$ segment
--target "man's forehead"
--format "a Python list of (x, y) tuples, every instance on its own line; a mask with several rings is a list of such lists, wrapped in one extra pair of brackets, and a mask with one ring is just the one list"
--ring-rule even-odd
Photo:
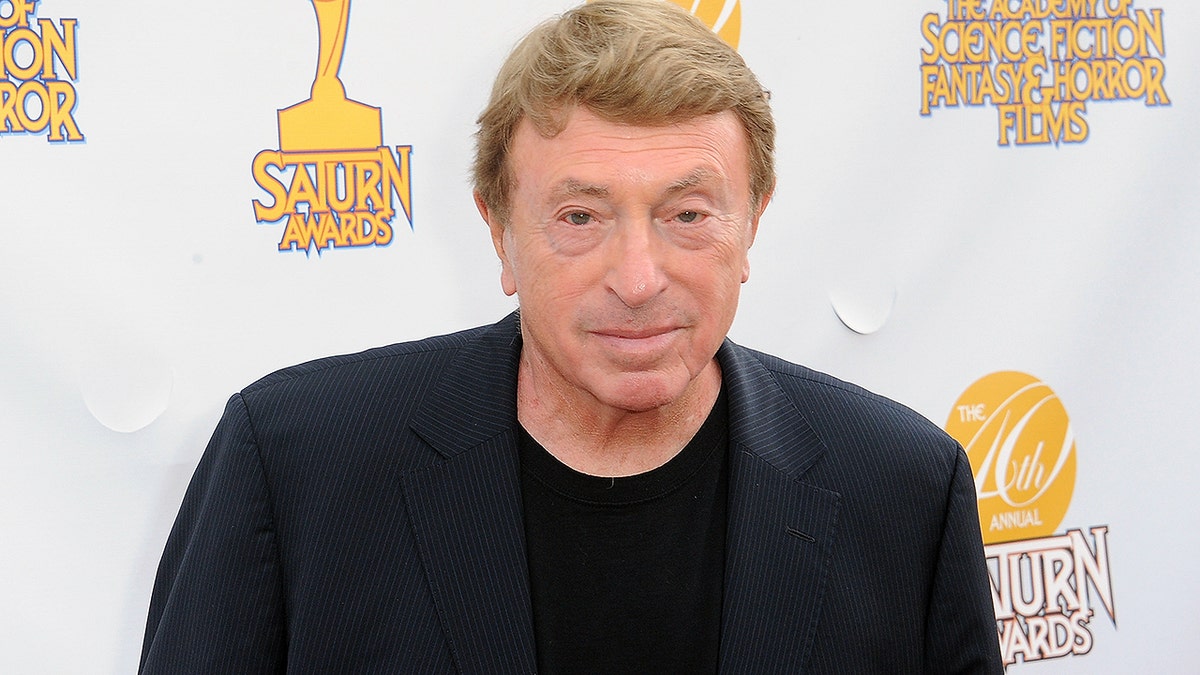
[(650, 140), (656, 136), (664, 134), (712, 133), (718, 127), (727, 127), (726, 132), (736, 133), (743, 141), (747, 141), (746, 132), (734, 110), (729, 110), (683, 118), (651, 120), (610, 118), (596, 113), (586, 105), (575, 104), (558, 109), (545, 123), (540, 124), (528, 114), (522, 116), (514, 128), (513, 143), (521, 136), (546, 141), (581, 135), (598, 135), (615, 140), (623, 139), (631, 141)]

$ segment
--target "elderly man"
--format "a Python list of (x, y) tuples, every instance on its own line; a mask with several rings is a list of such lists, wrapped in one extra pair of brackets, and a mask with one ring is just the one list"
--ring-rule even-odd
[(773, 187), (774, 126), (764, 91), (738, 55), (690, 16), (663, 0), (601, 0), (576, 9), (530, 33), (503, 66), (480, 124), (475, 170), (476, 200), (500, 259), (502, 290), (519, 298), (519, 312), (489, 327), (297, 366), (268, 376), (233, 397), (190, 486), (163, 558), (151, 605), (142, 662), (144, 672), (549, 672), (999, 672), (999, 655), (969, 467), (961, 449), (931, 424), (901, 406), (819, 373), (738, 346), (725, 339), (749, 271), (747, 255)]

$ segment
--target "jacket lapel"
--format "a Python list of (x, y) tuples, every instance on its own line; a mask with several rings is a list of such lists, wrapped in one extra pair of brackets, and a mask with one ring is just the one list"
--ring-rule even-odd
[(722, 672), (800, 672), (810, 652), (818, 623), (837, 522), (839, 494), (799, 482), (804, 473), (820, 459), (826, 449), (809, 424), (763, 364), (745, 350), (727, 341), (718, 354), (730, 400), (730, 488), (721, 653)]
[(413, 430), (441, 454), (444, 461), (406, 475), (401, 481), (406, 503), (430, 588), (459, 670), (465, 673), (534, 672), (534, 643), (520, 493), (519, 470), (515, 436), (516, 371), (520, 344), (515, 316), (508, 317), (462, 349), (412, 422)]

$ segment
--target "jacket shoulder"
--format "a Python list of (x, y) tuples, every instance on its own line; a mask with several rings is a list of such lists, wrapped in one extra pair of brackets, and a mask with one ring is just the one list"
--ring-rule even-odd
[(763, 368), (829, 450), (834, 464), (855, 464), (912, 475), (936, 476), (947, 480), (962, 451), (958, 443), (929, 419), (900, 403), (862, 387), (827, 374), (756, 350), (734, 346), (742, 358)]
[(918, 427), (925, 427), (935, 435), (944, 436), (943, 432), (927, 418), (901, 403), (871, 391), (863, 387), (802, 365), (757, 350), (741, 347), (741, 351), (759, 363), (771, 373), (783, 389), (794, 402), (805, 402), (807, 408), (819, 408), (820, 404), (872, 412), (883, 417), (885, 421), (906, 421)]

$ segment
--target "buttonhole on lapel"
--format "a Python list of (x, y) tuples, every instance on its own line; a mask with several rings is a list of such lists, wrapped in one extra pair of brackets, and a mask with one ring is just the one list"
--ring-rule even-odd
[(804, 541), (812, 543), (815, 542), (815, 538), (812, 536), (793, 527), (787, 527), (786, 532), (790, 535), (800, 539)]

